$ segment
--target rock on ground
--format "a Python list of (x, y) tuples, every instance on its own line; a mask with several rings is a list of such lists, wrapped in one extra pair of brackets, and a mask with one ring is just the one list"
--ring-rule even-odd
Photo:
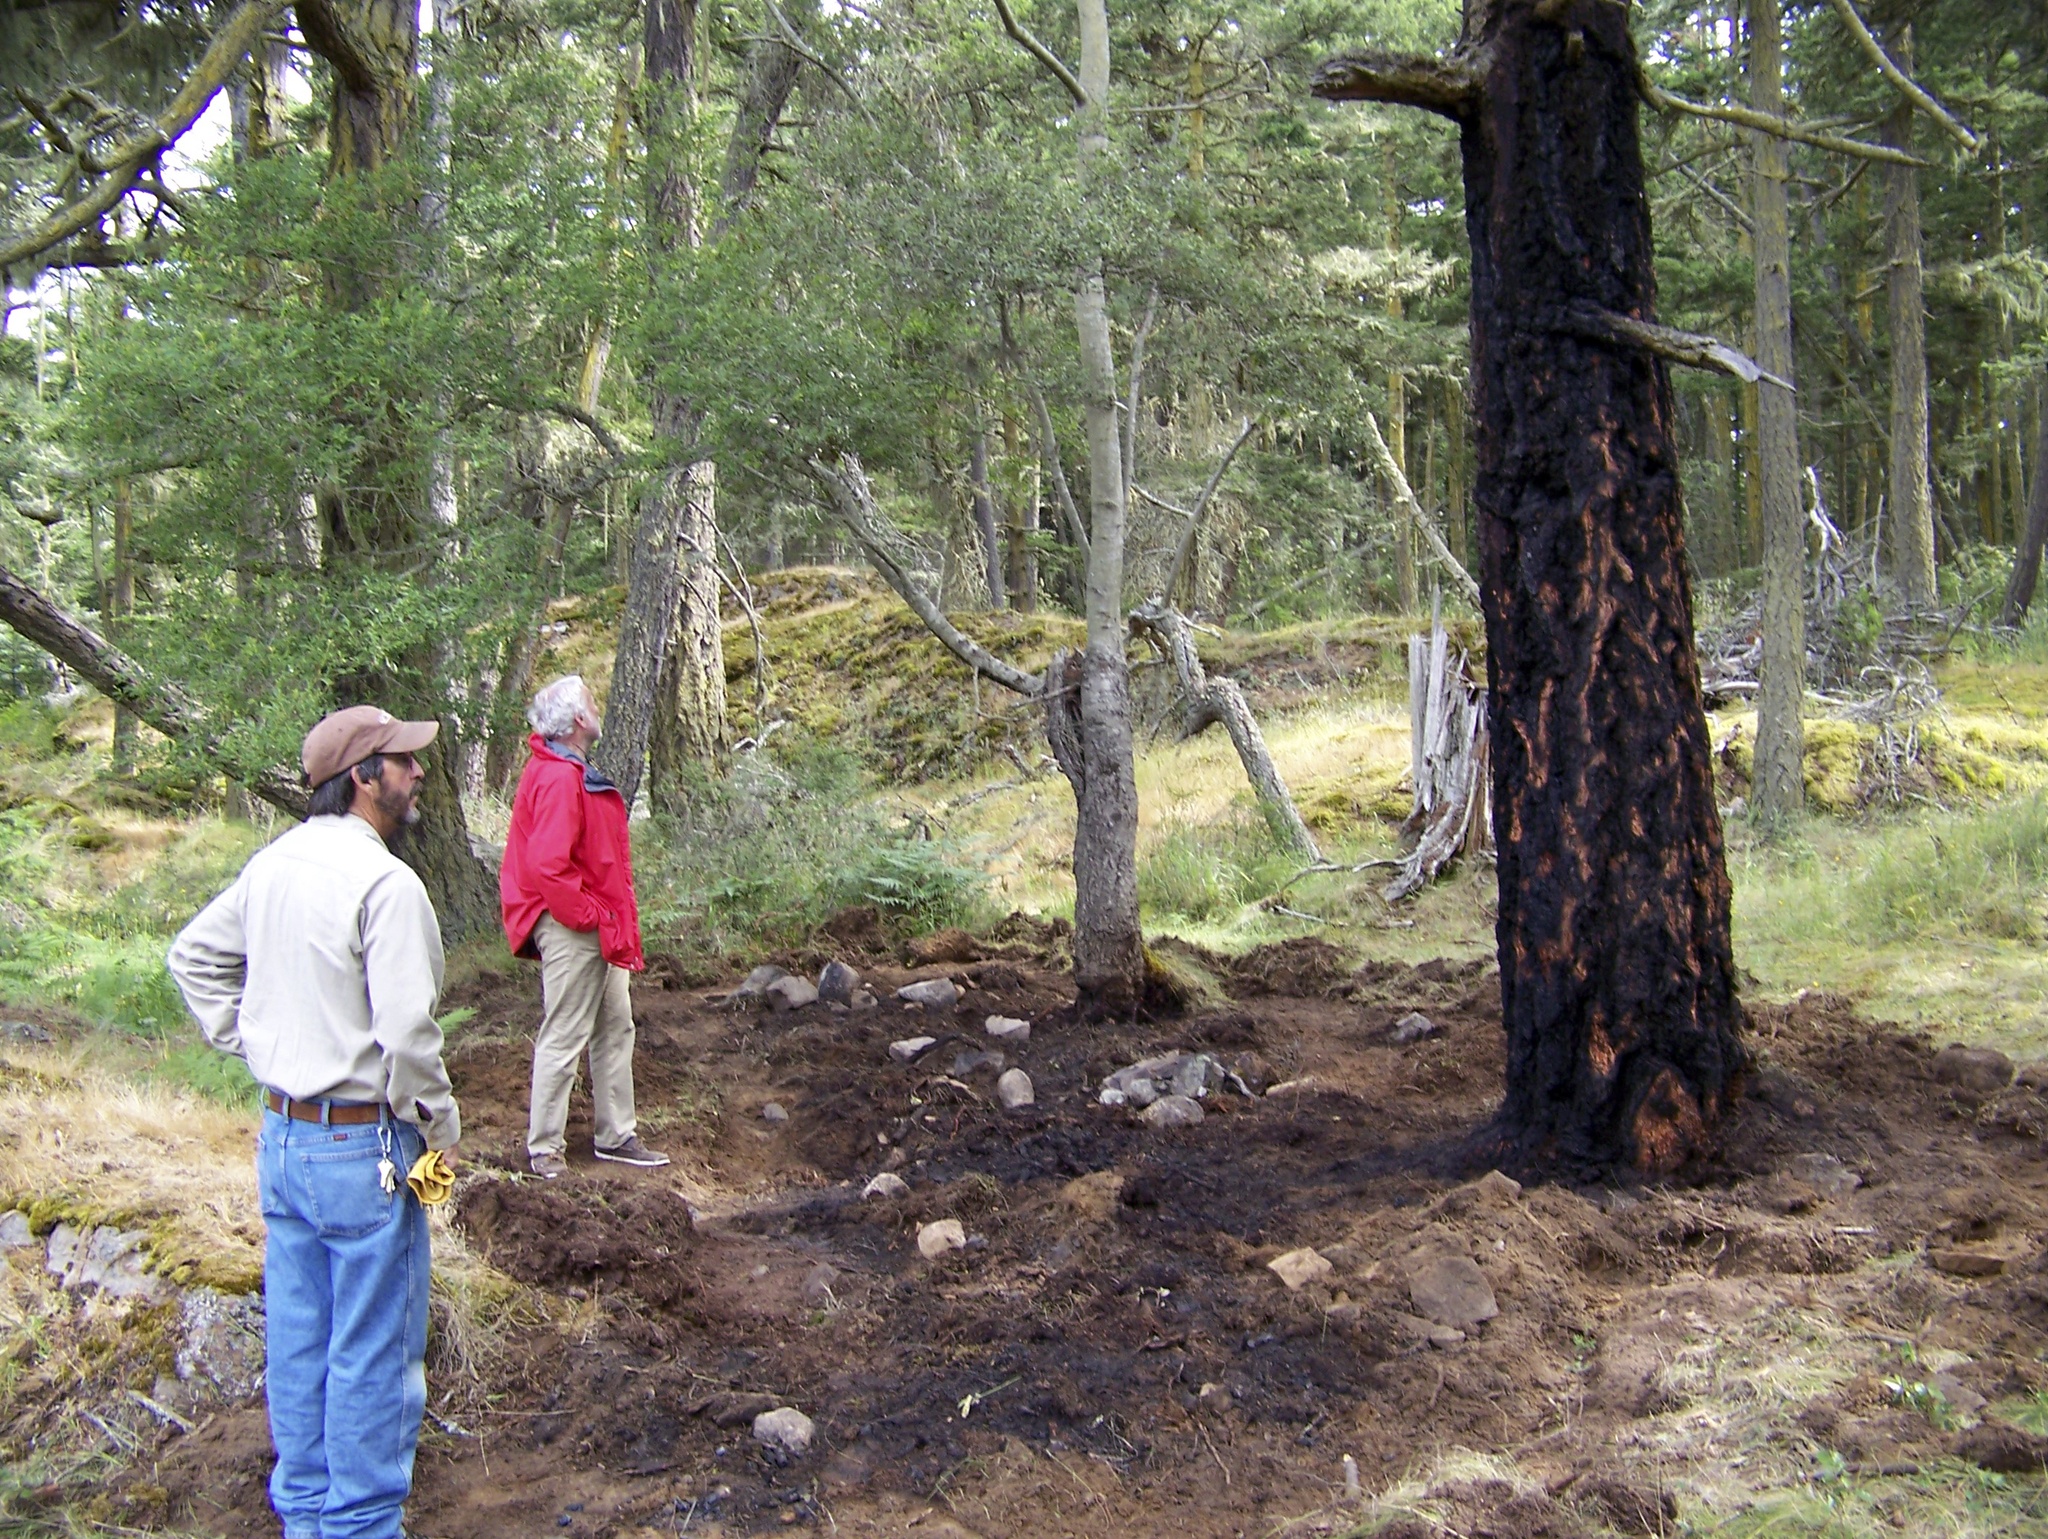
[(959, 1220), (948, 1218), (924, 1224), (919, 1230), (917, 1242), (920, 1253), (928, 1259), (933, 1259), (950, 1251), (965, 1248), (967, 1242), (965, 1232)]
[(928, 1009), (950, 1009), (958, 1003), (961, 994), (950, 978), (938, 978), (918, 981), (897, 989), (897, 997), (905, 1002), (916, 1004)]
[(728, 1003), (739, 1004), (756, 1002), (765, 998), (767, 988), (776, 981), (788, 975), (786, 970), (772, 964), (764, 964), (753, 968), (741, 983), (728, 997)]
[(778, 1012), (785, 1012), (803, 1008), (817, 1002), (820, 997), (819, 990), (807, 980), (786, 974), (769, 984), (764, 991), (767, 1002), (772, 1009)]
[(170, 1289), (165, 1280), (146, 1271), (147, 1256), (142, 1248), (147, 1236), (139, 1231), (120, 1231), (106, 1225), (82, 1231), (70, 1224), (59, 1223), (50, 1234), (45, 1266), (68, 1291), (95, 1286), (103, 1296), (154, 1301), (165, 1297)]
[(1155, 1101), (1141, 1114), (1144, 1121), (1155, 1129), (1163, 1129), (1198, 1125), (1205, 1120), (1205, 1114), (1200, 1104), (1191, 1098), (1176, 1094), (1165, 1096)]
[(1466, 1328), (1493, 1318), (1499, 1313), (1497, 1300), (1483, 1272), (1469, 1257), (1441, 1251), (1423, 1251), (1409, 1258), (1405, 1267), (1411, 1301), (1420, 1315), (1441, 1325)]
[(1028, 1020), (992, 1015), (985, 1020), (985, 1030), (988, 1035), (1000, 1041), (1022, 1044), (1029, 1041), (1032, 1026)]
[(1795, 1156), (1786, 1163), (1785, 1170), (1788, 1175), (1810, 1187), (1825, 1198), (1835, 1199), (1848, 1195), (1863, 1184), (1862, 1175), (1844, 1165), (1837, 1157), (1823, 1153), (1809, 1153)]
[(1397, 1045), (1404, 1045), (1439, 1035), (1442, 1028), (1421, 1012), (1409, 1012), (1394, 1023), (1390, 1033), (1390, 1040)]
[(863, 1188), (862, 1195), (864, 1199), (889, 1198), (904, 1195), (909, 1189), (907, 1182), (901, 1177), (891, 1172), (883, 1172), (870, 1179)]
[(1012, 1110), (1033, 1105), (1035, 1101), (1035, 1091), (1030, 1077), (1021, 1069), (1009, 1069), (998, 1078), (996, 1085), (997, 1098), (1004, 1107)]
[(843, 962), (832, 960), (821, 971), (816, 986), (818, 998), (826, 1002), (851, 1006), (861, 989), (861, 979), (857, 971)]
[(261, 1296), (225, 1294), (204, 1286), (187, 1289), (180, 1300), (182, 1339), (175, 1356), (175, 1374), (180, 1381), (206, 1380), (230, 1403), (253, 1399), (262, 1388), (266, 1363), (265, 1324)]
[(0, 1251), (24, 1248), (34, 1243), (34, 1237), (26, 1214), (17, 1209), (0, 1214)]
[(937, 1039), (929, 1036), (916, 1036), (892, 1042), (889, 1047), (890, 1056), (899, 1062), (908, 1063), (934, 1044)]
[(752, 1425), (752, 1436), (759, 1442), (791, 1458), (801, 1457), (809, 1451), (814, 1435), (814, 1424), (808, 1416), (792, 1407), (782, 1407), (757, 1414)]
[(761, 1113), (764, 1120), (772, 1124), (782, 1124), (789, 1121), (789, 1112), (777, 1102), (771, 1101), (763, 1105)]
[(1333, 1270), (1332, 1263), (1314, 1249), (1306, 1247), (1287, 1252), (1267, 1263), (1268, 1267), (1291, 1292), (1312, 1281), (1318, 1281), (1329, 1276)]

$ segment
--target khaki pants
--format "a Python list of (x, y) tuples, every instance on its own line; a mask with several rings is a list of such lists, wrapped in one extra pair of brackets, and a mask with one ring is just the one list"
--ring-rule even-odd
[(598, 933), (573, 931), (544, 914), (532, 934), (542, 962), (543, 1018), (535, 1040), (528, 1139), (529, 1154), (563, 1153), (569, 1096), (585, 1049), (589, 1055), (596, 1146), (609, 1149), (624, 1144), (636, 1130), (632, 1063), (635, 1037), (627, 972), (602, 958)]

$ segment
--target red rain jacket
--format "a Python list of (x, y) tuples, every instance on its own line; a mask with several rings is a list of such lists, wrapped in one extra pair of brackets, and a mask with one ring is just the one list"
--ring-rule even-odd
[(515, 792), (511, 825), (500, 875), (501, 910), (508, 942), (515, 955), (537, 957), (531, 934), (545, 913), (571, 930), (598, 933), (605, 961), (634, 972), (645, 969), (628, 840), (628, 811), (618, 790), (597, 771), (555, 751), (539, 734), (529, 736), (530, 757)]

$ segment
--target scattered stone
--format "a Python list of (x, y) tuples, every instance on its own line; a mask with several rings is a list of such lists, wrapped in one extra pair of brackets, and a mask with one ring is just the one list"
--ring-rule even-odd
[(1286, 1253), (1267, 1263), (1268, 1267), (1290, 1291), (1297, 1290), (1309, 1282), (1322, 1280), (1333, 1272), (1332, 1264), (1313, 1248), (1300, 1248)]
[(2048, 1469), (2048, 1438), (2005, 1423), (1984, 1420), (1976, 1426), (1958, 1434), (1952, 1446), (1955, 1456), (1990, 1471), (2012, 1474), (2032, 1474)]
[(937, 1039), (929, 1036), (915, 1036), (892, 1042), (889, 1047), (890, 1056), (900, 1062), (909, 1063), (929, 1048), (934, 1045)]
[(879, 1001), (872, 992), (862, 989), (854, 994), (850, 1002), (850, 1009), (856, 1012), (878, 1009)]
[(24, 1248), (34, 1243), (34, 1236), (25, 1213), (15, 1209), (0, 1215), (0, 1251)]
[(1199, 1102), (1182, 1095), (1167, 1095), (1154, 1102), (1141, 1114), (1144, 1121), (1156, 1130), (1198, 1125), (1205, 1120), (1205, 1113)]
[(883, 1172), (875, 1176), (862, 1188), (863, 1199), (890, 1198), (905, 1195), (910, 1188), (903, 1178), (893, 1173)]
[(1407, 1259), (1406, 1273), (1410, 1299), (1418, 1313), (1436, 1324), (1464, 1328), (1492, 1319), (1499, 1313), (1496, 1297), (1482, 1270), (1469, 1257), (1441, 1251), (1423, 1251)]
[(764, 991), (766, 1000), (771, 1009), (779, 1013), (793, 1011), (816, 1003), (820, 997), (818, 989), (807, 980), (791, 975), (786, 975), (771, 982)]
[(1410, 1012), (1396, 1021), (1391, 1029), (1389, 1040), (1397, 1045), (1405, 1045), (1441, 1034), (1442, 1028), (1420, 1012)]
[(999, 1077), (996, 1084), (997, 1097), (1004, 1108), (1014, 1110), (1035, 1104), (1035, 1091), (1030, 1077), (1021, 1069), (1009, 1069)]
[(1107, 1222), (1113, 1217), (1121, 1198), (1125, 1183), (1123, 1176), (1111, 1169), (1089, 1173), (1065, 1183), (1059, 1194), (1060, 1202), (1086, 1220), (1093, 1222)]
[(105, 1225), (84, 1232), (69, 1224), (59, 1224), (50, 1234), (45, 1268), (59, 1277), (61, 1285), (71, 1291), (93, 1286), (104, 1296), (155, 1301), (168, 1295), (169, 1284), (146, 1270), (147, 1256), (142, 1247), (148, 1236), (140, 1231), (120, 1231)]
[(1129, 1098), (1124, 1090), (1113, 1088), (1105, 1088), (1100, 1091), (1098, 1098), (1099, 1104), (1111, 1107), (1116, 1107), (1126, 1105)]
[(985, 1070), (1002, 1071), (1006, 1063), (1005, 1055), (1000, 1052), (965, 1048), (955, 1054), (951, 1071), (955, 1078), (964, 1078), (973, 1073)]
[(841, 1273), (830, 1264), (820, 1263), (808, 1273), (802, 1286), (802, 1296), (805, 1304), (814, 1309), (825, 1309), (837, 1303), (836, 1289), (842, 1277)]
[(46, 1029), (32, 1022), (20, 1020), (0, 1022), (0, 1038), (11, 1042), (41, 1044), (47, 1044), (53, 1041), (51, 1033)]
[(967, 1243), (965, 1232), (959, 1220), (949, 1218), (923, 1224), (919, 1229), (917, 1243), (921, 1254), (928, 1259), (934, 1259), (950, 1251), (964, 1249)]
[(2011, 1059), (1995, 1049), (1951, 1044), (1937, 1052), (1932, 1062), (1932, 1071), (1935, 1079), (1970, 1093), (1989, 1094), (2002, 1089), (2014, 1080), (2015, 1072)]
[(1937, 1270), (1948, 1275), (1969, 1278), (1984, 1278), (2002, 1275), (2007, 1265), (2007, 1258), (1994, 1254), (1957, 1248), (1931, 1249), (1928, 1253), (1929, 1263)]
[(1229, 1411), (1233, 1403), (1230, 1391), (1223, 1385), (1206, 1381), (1201, 1386), (1197, 1396), (1198, 1408), (1211, 1414), (1220, 1415)]
[(992, 1015), (985, 1020), (985, 1032), (997, 1040), (1021, 1045), (1029, 1040), (1032, 1026), (1028, 1020)]
[(261, 1294), (232, 1295), (202, 1286), (186, 1289), (180, 1298), (181, 1341), (174, 1358), (176, 1377), (182, 1381), (206, 1380), (228, 1401), (237, 1403), (254, 1399), (263, 1387), (266, 1364), (265, 1325)]
[(769, 985), (788, 975), (786, 970), (772, 964), (764, 964), (753, 968), (741, 984), (727, 997), (730, 1004), (756, 1003), (764, 999)]
[(905, 1002), (919, 1005), (925, 1008), (941, 1010), (953, 1008), (959, 1002), (960, 992), (951, 979), (943, 977), (918, 981), (898, 989), (897, 997)]
[(783, 1407), (757, 1414), (751, 1426), (754, 1439), (787, 1458), (800, 1458), (809, 1451), (814, 1435), (814, 1424), (808, 1416), (791, 1407)]
[(1808, 1153), (1795, 1156), (1786, 1163), (1785, 1170), (1788, 1175), (1810, 1187), (1823, 1197), (1832, 1200), (1848, 1195), (1864, 1183), (1859, 1173), (1847, 1167), (1835, 1156), (1823, 1153)]
[[(1170, 1053), (1147, 1058), (1113, 1072), (1102, 1081), (1100, 1099), (1104, 1105), (1130, 1104), (1146, 1108), (1161, 1097), (1176, 1096), (1199, 1100), (1207, 1096), (1210, 1089), (1230, 1085), (1249, 1097), (1249, 1087), (1211, 1054)], [(1112, 1101), (1107, 1093), (1117, 1091), (1123, 1099)]]
[(1464, 1342), (1467, 1338), (1465, 1331), (1449, 1326), (1431, 1324), (1425, 1333), (1425, 1338), (1430, 1346), (1442, 1350)]
[(818, 997), (825, 1002), (851, 1006), (857, 994), (861, 992), (861, 978), (853, 968), (842, 962), (834, 960), (827, 963), (820, 973), (816, 987)]
[(777, 1102), (771, 1101), (763, 1105), (761, 1114), (764, 1120), (772, 1124), (783, 1124), (789, 1121), (789, 1112)]

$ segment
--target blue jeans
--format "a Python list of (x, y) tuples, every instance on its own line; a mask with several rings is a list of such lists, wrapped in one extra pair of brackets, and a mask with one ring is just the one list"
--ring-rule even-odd
[[(258, 1145), (258, 1183), (267, 1232), (265, 1275), (268, 1406), (277, 1460), (269, 1488), (286, 1539), (395, 1539), (401, 1532), (401, 1507), (410, 1489), (416, 1442), (426, 1399), (424, 1366), (430, 1271), (429, 1239), (424, 1209), (404, 1183), (404, 1174), (425, 1149), (420, 1133), (400, 1122), (342, 1127), (293, 1120), (266, 1109)], [(395, 1195), (382, 1191), (377, 1167), (387, 1138), (398, 1177)]]

